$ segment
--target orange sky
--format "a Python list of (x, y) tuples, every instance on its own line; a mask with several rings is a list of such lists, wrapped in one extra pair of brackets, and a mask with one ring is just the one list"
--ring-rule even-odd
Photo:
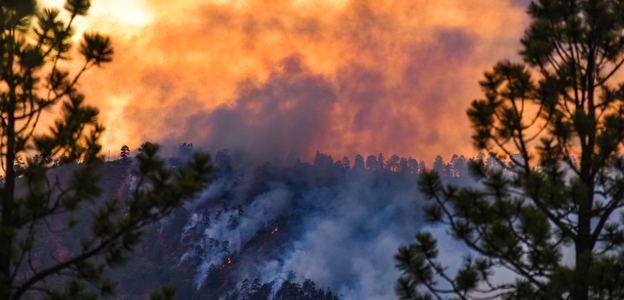
[[(107, 128), (104, 138), (105, 149), (117, 154), (121, 145), (128, 144), (133, 150), (144, 141), (166, 143), (170, 147), (178, 143), (191, 142), (205, 150), (242, 147), (264, 159), (285, 155), (292, 148), (305, 160), (309, 161), (318, 149), (335, 157), (376, 154), (410, 156), (431, 162), (438, 153), (449, 159), (453, 153), (473, 154), (470, 139), (471, 132), (465, 113), (470, 101), (481, 96), (477, 83), (483, 72), (503, 58), (517, 59), (520, 38), (528, 23), (525, 11), (526, 1), (494, 0), (404, 0), (400, 1), (298, 0), (292, 1), (204, 0), (93, 0), (91, 15), (77, 23), (80, 29), (97, 30), (112, 37), (115, 50), (114, 61), (103, 68), (90, 71), (82, 80), (80, 88), (87, 96), (88, 102), (101, 108), (103, 121)], [(40, 0), (42, 6), (62, 6), (63, 0)]]

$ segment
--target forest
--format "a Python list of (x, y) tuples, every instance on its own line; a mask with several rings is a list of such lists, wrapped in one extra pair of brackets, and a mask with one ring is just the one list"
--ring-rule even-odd
[[(0, 0), (0, 151), (0, 300), (192, 299), (209, 300), (289, 299), (514, 300), (624, 300), (624, 220), (621, 215), (624, 208), (624, 85), (620, 82), (624, 56), (624, 0), (388, 1), (277, 1), (209, 1), (123, 0), (137, 6), (132, 14), (114, 1), (68, 0)], [(412, 158), (390, 153), (446, 156)], [(109, 153), (125, 141), (118, 159)], [(454, 151), (475, 154), (449, 156)]]
[[(117, 295), (122, 299), (137, 299), (162, 285), (173, 284), (177, 289), (176, 296), (182, 299), (360, 299), (364, 296), (392, 296), (392, 289), (385, 288), (396, 280), (397, 271), (390, 268), (394, 247), (368, 249), (377, 242), (383, 245), (397, 245), (410, 240), (414, 230), (423, 224), (420, 209), (422, 205), (415, 184), (420, 170), (426, 170), (426, 162), (394, 155), (385, 161), (382, 154), (368, 156), (365, 163), (362, 155), (355, 155), (352, 166), (348, 157), (334, 161), (332, 157), (319, 152), (312, 164), (301, 162), (292, 151), (286, 156), (258, 166), (245, 163), (245, 154), (225, 149), (214, 154), (215, 178), (210, 188), (190, 204), (176, 209), (170, 217), (148, 227), (146, 237), (129, 260), (127, 266), (112, 274), (120, 283)], [(110, 182), (118, 193), (128, 193), (133, 183), (128, 171), (135, 162), (129, 154), (107, 163), (102, 169), (104, 182)], [(438, 157), (433, 165), (448, 169), (454, 183), (470, 183), (464, 173), (466, 161), (474, 160), (455, 155), (448, 164)], [(168, 167), (174, 168), (188, 160), (192, 152), (192, 144), (179, 146), (179, 156), (167, 159)], [(361, 272), (364, 267), (370, 268), (371, 278)]]

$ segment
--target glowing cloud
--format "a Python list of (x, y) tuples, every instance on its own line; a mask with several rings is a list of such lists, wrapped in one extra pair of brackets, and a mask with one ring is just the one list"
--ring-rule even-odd
[[(500, 59), (517, 57), (518, 41), (527, 23), (524, 3), (501, 0), (391, 1), (341, 0), (337, 1), (279, 0), (249, 1), (148, 0), (147, 1), (95, 1), (92, 13), (81, 26), (109, 34), (113, 37), (116, 54), (113, 64), (88, 74), (83, 81), (83, 89), (90, 102), (101, 107), (107, 130), (104, 141), (106, 147), (115, 151), (124, 143), (135, 149), (143, 141), (174, 143), (192, 142), (206, 150), (244, 146), (264, 159), (283, 156), (292, 148), (306, 161), (318, 150), (340, 157), (383, 152), (432, 160), (438, 154), (471, 153), (470, 132), (465, 112), (470, 101), (481, 96), (477, 83), (482, 73)], [(57, 6), (58, 0), (45, 0)]]

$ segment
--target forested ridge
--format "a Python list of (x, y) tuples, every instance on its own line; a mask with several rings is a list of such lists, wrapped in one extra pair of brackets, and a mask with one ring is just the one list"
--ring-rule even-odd
[[(292, 152), (283, 158), (259, 165), (251, 165), (245, 161), (245, 154), (224, 150), (214, 154), (214, 184), (191, 204), (178, 208), (167, 218), (146, 228), (145, 237), (128, 260), (126, 267), (114, 270), (110, 275), (119, 285), (117, 289), (119, 299), (134, 299), (148, 297), (149, 293), (163, 285), (176, 286), (178, 299), (327, 299), (354, 298), (348, 294), (359, 288), (354, 270), (343, 272), (333, 262), (331, 256), (317, 266), (337, 275), (307, 278), (305, 271), (294, 272), (292, 257), (301, 243), (306, 244), (308, 232), (314, 230), (315, 224), (366, 206), (370, 210), (364, 218), (351, 224), (335, 224), (337, 232), (354, 225), (345, 243), (366, 244), (374, 238), (388, 234), (380, 228), (369, 228), (377, 217), (382, 222), (395, 218), (418, 226), (420, 222), (415, 183), (420, 172), (427, 169), (426, 162), (394, 155), (385, 160), (382, 154), (368, 156), (366, 162), (361, 155), (355, 155), (353, 165), (347, 157), (334, 161), (332, 157), (319, 152), (312, 164), (301, 162)], [(108, 161), (100, 167), (102, 193), (101, 198), (128, 198), (136, 181), (131, 172), (136, 163), (129, 150), (122, 152), (120, 159)], [(441, 157), (437, 157), (432, 167), (444, 169), (450, 180), (460, 182), (465, 180), (466, 163), (478, 159), (455, 155), (447, 164)], [(192, 145), (179, 146), (179, 155), (166, 159), (167, 168), (174, 169), (188, 161), (193, 153)], [(42, 248), (52, 247), (58, 257), (78, 250), (65, 247), (64, 240), (46, 241)], [(63, 178), (81, 163), (75, 163), (53, 168), (49, 176)], [(65, 239), (78, 239), (85, 227)], [(407, 214), (396, 207), (397, 203), (411, 208)], [(337, 244), (331, 251), (340, 251), (341, 244)], [(336, 253), (336, 259), (341, 260), (344, 253)], [(389, 210), (389, 216), (375, 216)], [(389, 259), (393, 253), (389, 250), (385, 254)], [(40, 259), (45, 259), (46, 253), (40, 253)], [(360, 202), (364, 194), (368, 199)], [(361, 253), (364, 258), (370, 253)], [(354, 268), (347, 263), (346, 268)]]
[[(355, 156), (353, 166), (347, 157), (334, 161), (332, 157), (319, 152), (312, 164), (301, 162), (293, 153), (255, 167), (245, 162), (244, 155), (224, 150), (213, 155), (215, 184), (189, 205), (176, 209), (170, 217), (147, 228), (146, 236), (128, 260), (126, 267), (111, 271), (111, 277), (119, 283), (117, 290), (119, 299), (132, 299), (148, 297), (149, 293), (163, 285), (172, 285), (177, 287), (176, 296), (182, 299), (334, 299), (342, 297), (339, 291), (351, 291), (354, 275), (349, 272), (340, 274), (325, 282), (306, 277), (302, 272), (295, 272), (284, 265), (300, 242), (304, 241), (312, 223), (342, 211), (344, 198), (351, 198), (353, 191), (343, 192), (344, 186), (352, 185), (363, 194), (370, 194), (369, 204), (364, 201), (360, 205), (373, 204), (369, 218), (373, 218), (376, 210), (396, 210), (386, 196), (392, 197), (410, 207), (416, 197), (414, 184), (420, 170), (426, 169), (426, 162), (392, 156), (385, 161), (382, 155), (370, 155), (366, 164), (361, 155)], [(108, 161), (100, 167), (102, 194), (100, 198), (128, 198), (135, 182), (131, 170), (135, 167), (136, 161), (128, 151), (120, 159)], [(85, 227), (62, 239), (45, 241), (41, 249), (54, 248), (54, 255), (58, 258), (78, 250), (66, 247), (65, 239), (78, 239)], [(359, 242), (368, 242), (373, 235), (384, 236), (357, 219), (356, 225), (364, 227), (347, 234)], [(193, 152), (191, 147), (181, 145), (178, 156), (166, 159), (168, 168), (174, 169), (188, 160)], [(53, 168), (49, 176), (64, 179), (80, 162)], [(460, 165), (468, 160), (456, 155), (449, 163), (442, 165), (450, 170), (461, 169)], [(419, 224), (417, 208), (412, 208), (409, 214), (393, 211), (401, 219), (408, 219)], [(327, 272), (332, 272), (330, 258), (319, 268), (328, 268)], [(449, 174), (461, 180), (462, 171)], [(44, 260), (48, 254), (41, 252), (38, 259)], [(359, 205), (357, 198), (354, 203), (349, 205)], [(440, 159), (433, 166), (438, 167)]]

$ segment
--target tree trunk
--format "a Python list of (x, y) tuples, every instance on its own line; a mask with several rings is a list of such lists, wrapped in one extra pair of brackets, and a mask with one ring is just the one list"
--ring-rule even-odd
[[(593, 262), (593, 245), (591, 235), (591, 224), (594, 195), (593, 154), (594, 153), (596, 128), (596, 119), (594, 99), (595, 71), (595, 55), (594, 50), (590, 50), (588, 55), (587, 68), (584, 78), (587, 91), (587, 118), (593, 121), (591, 125), (593, 127), (588, 132), (587, 136), (579, 135), (583, 141), (586, 138), (586, 143), (581, 140), (582, 147), (582, 151), (580, 177), (584, 184), (587, 190), (586, 198), (580, 199), (578, 217), (578, 236), (575, 242), (576, 249), (576, 260), (575, 258), (576, 270), (575, 283), (572, 295), (573, 300), (589, 300), (589, 285), (587, 275), (589, 270)], [(582, 103), (577, 109), (586, 110)]]
[[(587, 281), (587, 277), (583, 274), (587, 274), (592, 263), (592, 255), (591, 228), (591, 206), (585, 203), (584, 203), (579, 206), (579, 213), (578, 220), (579, 224), (578, 229), (578, 236), (576, 242), (576, 258), (575, 262), (576, 268), (576, 280), (573, 291), (572, 300), (589, 300), (589, 285)], [(586, 201), (591, 203), (592, 201)]]
[(10, 111), (8, 115), (6, 136), (7, 134), (6, 163), (6, 176), (4, 188), (4, 192), (2, 195), (2, 230), (0, 234), (0, 300), (5, 300), (9, 299), (10, 293), (11, 282), (10, 278), (11, 274), (11, 252), (14, 236), (13, 211), (15, 183), (14, 160), (15, 162), (15, 120), (14, 115)]

